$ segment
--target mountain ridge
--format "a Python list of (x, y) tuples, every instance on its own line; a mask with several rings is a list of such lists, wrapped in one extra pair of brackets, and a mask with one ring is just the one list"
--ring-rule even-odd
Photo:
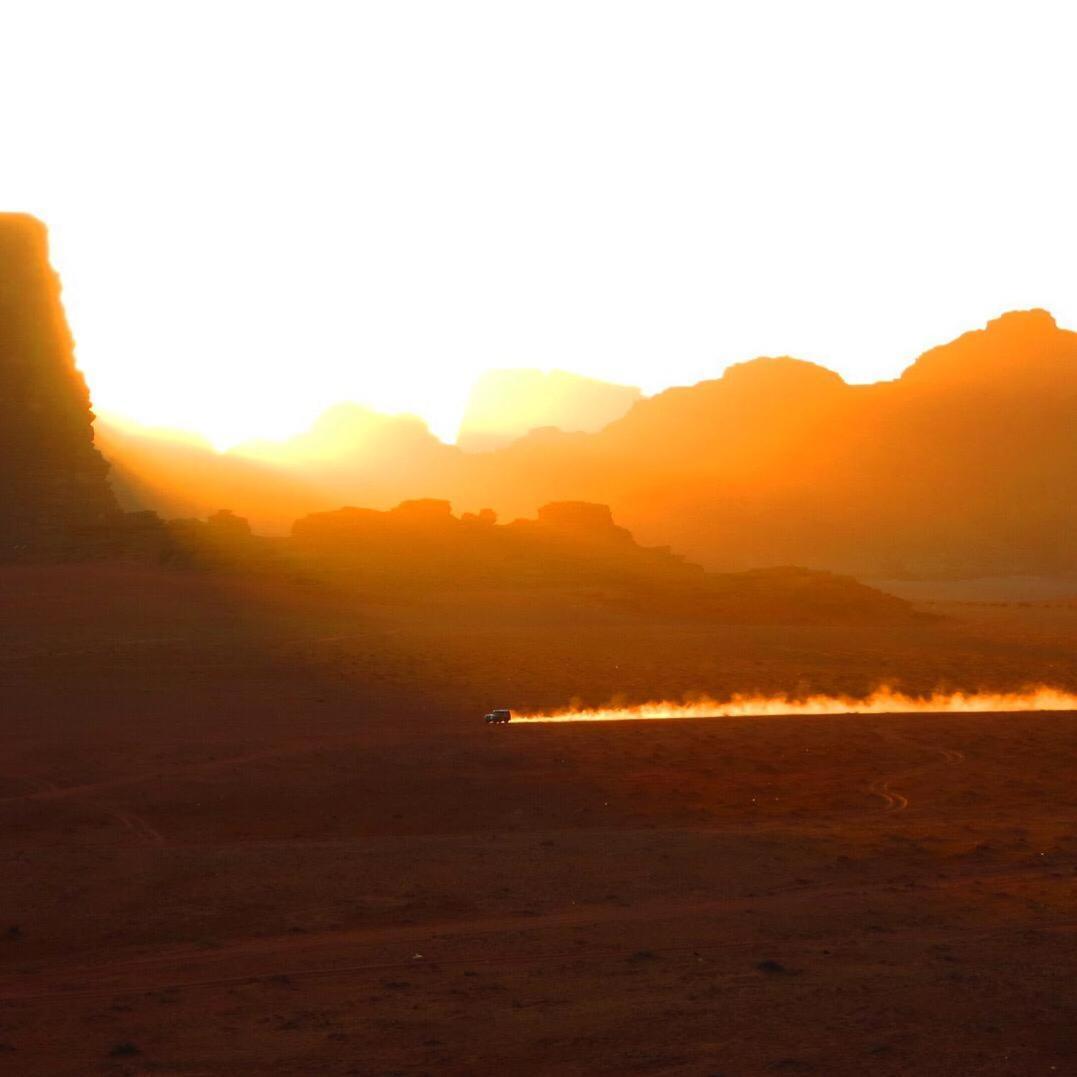
[[(350, 452), (317, 460), (278, 447), (272, 461), (282, 478), (308, 489), (304, 511), (325, 511), (347, 503), (386, 508), (408, 498), (442, 498), (472, 510), (489, 506), (506, 516), (525, 516), (547, 502), (573, 500), (606, 503), (642, 542), (670, 545), (713, 570), (743, 570), (784, 563), (868, 576), (940, 576), (1062, 572), (1077, 569), (1077, 554), (1064, 537), (1077, 529), (1077, 334), (1060, 328), (1047, 310), (1012, 311), (919, 356), (894, 380), (852, 385), (822, 365), (789, 357), (763, 357), (730, 366), (718, 377), (638, 399), (624, 414), (591, 433), (538, 428), (493, 451), (472, 454), (438, 441), (418, 419), (381, 416), (379, 438), (355, 441)], [(252, 498), (228, 506), (262, 526), (261, 506)], [(214, 458), (225, 471), (232, 466), (228, 457)]]

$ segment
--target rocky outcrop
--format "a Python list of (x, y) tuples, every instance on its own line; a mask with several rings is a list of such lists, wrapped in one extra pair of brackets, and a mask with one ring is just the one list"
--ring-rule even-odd
[(546, 504), (538, 509), (537, 518), (539, 525), (553, 532), (586, 541), (627, 545), (634, 545), (631, 533), (626, 529), (616, 525), (609, 505), (578, 501), (566, 501)]
[[(356, 587), (378, 601), (417, 601), (419, 595), (457, 596), (466, 603), (480, 593), (495, 622), (501, 609), (518, 609), (519, 603), (570, 604), (572, 617), (583, 604), (654, 617), (734, 623), (902, 623), (915, 617), (907, 602), (844, 577), (797, 568), (778, 568), (745, 573), (711, 574), (662, 547), (644, 547), (615, 522), (608, 505), (566, 501), (541, 506), (535, 519), (520, 518), (502, 526), (491, 512), (454, 516), (447, 501), (428, 499), (408, 502), (388, 511), (352, 507), (311, 515), (295, 522), (291, 540), (256, 539), (246, 549), (234, 544), (228, 549), (249, 559), (257, 554), (257, 544), (270, 545), (292, 570), (308, 578), (332, 580), (335, 587)], [(197, 550), (209, 551), (209, 524), (196, 525)]]
[(93, 417), (86, 383), (74, 364), (73, 343), (61, 303), (59, 282), (48, 261), (46, 228), (32, 216), (0, 213), (0, 529), (0, 561), (72, 556), (108, 541), (122, 517), (107, 481), (108, 466), (93, 445)]

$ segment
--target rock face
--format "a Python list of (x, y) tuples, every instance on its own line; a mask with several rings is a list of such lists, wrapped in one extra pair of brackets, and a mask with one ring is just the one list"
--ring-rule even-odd
[(75, 556), (103, 543), (122, 517), (107, 481), (108, 466), (93, 445), (93, 415), (85, 382), (73, 361), (73, 343), (61, 303), (59, 282), (48, 261), (46, 229), (41, 222), (24, 214), (0, 214), (0, 511), (0, 561)]

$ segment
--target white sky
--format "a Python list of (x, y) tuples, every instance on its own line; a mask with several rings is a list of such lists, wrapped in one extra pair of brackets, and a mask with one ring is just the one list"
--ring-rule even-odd
[(1077, 325), (1077, 192), (1073, 124), (1077, 92), (1074, 5), (1042, 2), (595, 2), (319, 1), (0, 2), (0, 208), (35, 212), (47, 220), (80, 355), (99, 409), (206, 433), (219, 444), (300, 430), (326, 405), (344, 399), (420, 414), (451, 438), (473, 378), (487, 367), (558, 367), (654, 389), (716, 375), (731, 361), (785, 352), (821, 361), (855, 382), (893, 376), (919, 352), (1013, 307), (1049, 306), (1063, 324)]

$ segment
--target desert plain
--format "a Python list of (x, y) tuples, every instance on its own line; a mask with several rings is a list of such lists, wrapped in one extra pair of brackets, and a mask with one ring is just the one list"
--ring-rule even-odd
[(1046, 684), (1077, 690), (1074, 602), (921, 602), (921, 618), (893, 626), (731, 625), (648, 617), (578, 604), (568, 631), (562, 608), (475, 593), (369, 603), (311, 580), (161, 570), (143, 565), (95, 564), (2, 568), (2, 761), (0, 765), (0, 1071), (15, 1074), (723, 1074), (1062, 1074), (1077, 1069), (1076, 713), (853, 715), (484, 726), (481, 715), (493, 705), (529, 709), (739, 692), (865, 692), (884, 678), (911, 691)]

